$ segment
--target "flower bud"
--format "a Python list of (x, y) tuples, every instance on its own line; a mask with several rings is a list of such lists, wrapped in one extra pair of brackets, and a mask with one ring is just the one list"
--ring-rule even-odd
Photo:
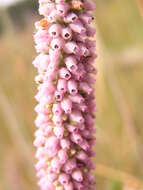
[(67, 84), (67, 86), (68, 90), (71, 95), (76, 95), (78, 91), (77, 87), (78, 89), (77, 84), (74, 80), (69, 80)]
[(64, 43), (62, 39), (63, 38), (55, 38), (51, 41), (51, 45), (52, 49), (56, 51), (61, 50), (61, 49), (64, 45)]
[(71, 77), (71, 75), (69, 71), (64, 67), (63, 67), (59, 70), (59, 74), (60, 78), (67, 80), (69, 80)]
[(74, 172), (72, 174), (72, 178), (78, 182), (82, 182), (83, 181), (83, 177), (82, 172), (78, 169), (74, 170)]
[(71, 159), (69, 160), (68, 160), (64, 166), (64, 170), (67, 174), (71, 174), (73, 170), (74, 169), (75, 169), (77, 165), (76, 166), (76, 162), (75, 159)]
[(63, 92), (61, 91), (55, 91), (55, 97), (58, 102), (62, 100), (63, 98)]
[(81, 22), (77, 21), (78, 22), (70, 23), (70, 25), (69, 25), (72, 30), (73, 31), (77, 33), (82, 34), (86, 32), (86, 27), (85, 29)]
[(61, 107), (59, 103), (57, 104), (53, 104), (53, 109), (52, 107), (53, 114), (57, 115), (61, 115), (62, 113)]
[(61, 30), (61, 25), (57, 24), (53, 24), (55, 25), (51, 25), (49, 29), (49, 34), (51, 37), (56, 38), (60, 36)]
[(73, 41), (69, 41), (71, 42), (67, 42), (64, 46), (64, 49), (65, 53), (70, 54), (77, 54), (79, 52), (79, 48), (77, 44)]
[(61, 147), (64, 149), (69, 149), (70, 147), (70, 141), (66, 139), (62, 139), (61, 142)]
[(65, 58), (65, 63), (67, 67), (68, 70), (73, 73), (76, 72), (77, 68), (78, 68), (77, 65), (77, 61), (75, 57), (74, 56), (70, 56)]
[(61, 102), (61, 107), (64, 111), (66, 114), (70, 114), (72, 110), (72, 101), (70, 99), (66, 98), (64, 98)]
[(70, 183), (69, 183), (65, 185), (64, 186), (65, 190), (73, 190), (74, 188), (73, 184), (72, 183), (71, 181)]
[(77, 111), (73, 111), (70, 116), (71, 121), (78, 122), (76, 123), (83, 124), (84, 123), (84, 119), (81, 113), (82, 112)]
[(60, 3), (56, 5), (56, 8), (59, 16), (65, 16), (69, 8), (68, 4), (66, 3)]
[(64, 134), (64, 128), (62, 127), (54, 127), (54, 133), (58, 139), (62, 139)]
[(67, 40), (71, 39), (72, 35), (72, 30), (71, 29), (67, 27), (68, 28), (63, 28), (62, 31), (62, 35), (63, 39)]
[(62, 166), (58, 158), (56, 158), (56, 157), (52, 159), (51, 163), (52, 171), (55, 173), (59, 173), (60, 171), (61, 166)]
[(74, 22), (78, 20), (78, 16), (74, 13), (72, 13), (74, 12), (70, 13), (66, 16), (64, 20), (66, 20), (64, 21), (71, 23), (69, 22)]
[(59, 149), (58, 156), (58, 157), (61, 163), (64, 164), (65, 164), (66, 160), (67, 162), (68, 156), (66, 150), (61, 149), (60, 151)]
[(69, 175), (68, 175), (64, 173), (60, 174), (59, 178), (59, 182), (63, 185), (67, 185), (69, 182)]
[(63, 93), (65, 93), (67, 90), (67, 84), (66, 80), (62, 79), (59, 79), (58, 82), (57, 86), (57, 90)]

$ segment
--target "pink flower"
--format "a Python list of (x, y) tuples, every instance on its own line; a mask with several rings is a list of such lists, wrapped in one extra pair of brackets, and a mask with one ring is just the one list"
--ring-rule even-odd
[(34, 144), (33, 142), (34, 146), (39, 147), (43, 145), (44, 145), (45, 141), (45, 138), (43, 136), (39, 136), (34, 140)]
[(72, 110), (72, 101), (70, 99), (66, 98), (64, 98), (61, 102), (61, 107), (64, 111), (66, 114), (70, 114)]
[(56, 38), (60, 36), (61, 30), (61, 25), (57, 24), (53, 24), (55, 25), (51, 25), (49, 29), (49, 34), (51, 37)]
[(70, 144), (71, 144), (69, 140), (67, 139), (62, 139), (61, 141), (61, 145), (62, 149), (69, 149), (70, 148)]
[(74, 172), (72, 174), (72, 178), (78, 182), (82, 182), (83, 181), (83, 177), (82, 172), (78, 169), (74, 170)]
[(53, 114), (60, 115), (62, 114), (62, 110), (60, 104), (59, 103), (57, 104), (53, 104), (53, 109), (52, 107)]
[(77, 68), (78, 68), (77, 65), (77, 61), (75, 57), (74, 56), (70, 56), (65, 58), (65, 63), (66, 65), (68, 70), (72, 73), (76, 72)]
[(72, 35), (72, 32), (70, 28), (66, 27), (67, 28), (63, 28), (62, 31), (62, 35), (63, 39), (67, 40), (71, 39)]
[(39, 103), (41, 104), (38, 104), (35, 108), (35, 110), (37, 113), (46, 114), (44, 115), (49, 114), (50, 110), (46, 108), (45, 104)]
[(62, 166), (58, 158), (56, 158), (56, 157), (52, 159), (51, 163), (52, 171), (55, 173), (59, 173), (60, 171), (61, 166)]
[(46, 174), (45, 170), (43, 169), (42, 169), (38, 171), (36, 176), (38, 177), (36, 178), (41, 178), (45, 176)]
[(84, 142), (83, 140), (81, 144), (80, 142), (80, 146), (84, 151), (88, 151), (90, 148), (90, 146), (86, 140), (84, 140)]
[(49, 120), (44, 114), (39, 114), (36, 119), (35, 122), (36, 126), (39, 127), (43, 124), (47, 123)]
[(70, 133), (77, 133), (78, 131), (78, 127), (73, 125), (66, 125), (67, 128)]
[(42, 180), (44, 181), (41, 181), (41, 185), (39, 182), (39, 186), (40, 185), (42, 190), (48, 190), (46, 189), (50, 190), (54, 190), (54, 186), (52, 182), (48, 181), (46, 177)]
[(68, 158), (67, 151), (63, 149), (61, 149), (60, 151), (59, 149), (58, 156), (60, 161), (63, 165), (67, 160)]
[(39, 170), (43, 168), (46, 168), (46, 160), (47, 159), (43, 158), (39, 160), (35, 166), (36, 170)]
[(88, 156), (85, 152), (81, 150), (82, 151), (78, 152), (77, 157), (78, 159), (84, 162), (86, 162), (88, 160)]
[(86, 49), (86, 46), (81, 43), (78, 44), (78, 45), (80, 49), (80, 55), (85, 57), (89, 56), (90, 52), (89, 51), (87, 47)]
[(48, 49), (48, 45), (47, 42), (43, 42), (41, 43), (40, 43), (35, 46), (37, 53), (47, 53), (49, 48)]
[(55, 22), (56, 22), (57, 18), (58, 18), (58, 14), (56, 9), (53, 9), (47, 16), (47, 18), (50, 23)]
[(67, 86), (68, 90), (71, 95), (76, 95), (78, 91), (78, 87), (76, 82), (73, 80), (69, 80), (67, 84)]
[(77, 54), (79, 52), (79, 48), (77, 44), (75, 43), (77, 42), (71, 41), (69, 42), (68, 42), (64, 45), (64, 49), (65, 53), (70, 54)]
[(84, 102), (84, 98), (79, 94), (77, 94), (73, 96), (70, 95), (69, 97), (72, 101), (72, 102), (80, 104)]
[(38, 159), (42, 159), (43, 158), (45, 154), (45, 150), (44, 147), (38, 147), (36, 153), (35, 157)]
[(96, 142), (95, 136), (94, 122), (96, 107), (93, 86), (95, 84), (96, 80), (93, 75), (97, 73), (93, 63), (97, 56), (95, 51), (96, 43), (91, 39), (96, 33), (96, 29), (88, 25), (93, 21), (92, 11), (95, 7), (95, 4), (90, 0), (74, 0), (70, 1), (60, 0), (39, 0), (39, 13), (45, 17), (40, 21), (35, 23), (36, 32), (34, 34), (35, 47), (38, 55), (33, 62), (34, 67), (36, 67), (38, 73), (34, 80), (38, 84), (36, 97), (35, 98), (38, 104), (35, 108), (37, 115), (35, 122), (37, 129), (34, 135), (35, 139), (33, 143), (37, 150), (35, 156), (37, 160), (35, 167), (37, 173), (38, 183), (41, 190), (94, 190), (95, 181), (91, 171), (95, 169), (92, 159), (95, 155), (93, 148)]
[(59, 63), (60, 53), (60, 51), (56, 51), (53, 49), (49, 49), (49, 51), (50, 61), (55, 63)]
[(62, 38), (54, 38), (51, 42), (51, 46), (53, 50), (60, 50), (64, 45), (64, 40), (63, 42)]
[(93, 37), (96, 33), (96, 29), (91, 27), (88, 27), (87, 30), (88, 36)]
[(77, 21), (78, 17), (75, 13), (70, 13), (65, 17), (65, 21), (71, 23), (69, 22), (73, 22)]
[(65, 16), (69, 8), (68, 4), (63, 2), (56, 5), (56, 7), (57, 11), (59, 16)]
[(70, 116), (71, 121), (78, 122), (76, 123), (83, 124), (85, 120), (84, 119), (81, 113), (82, 112), (77, 111), (73, 111)]
[(56, 3), (64, 3), (66, 1), (64, 0), (55, 0)]
[(67, 90), (67, 84), (66, 80), (62, 79), (59, 79), (57, 85), (57, 90), (63, 93), (65, 93)]
[(71, 159), (69, 160), (68, 160), (64, 166), (64, 170), (67, 174), (71, 174), (74, 168), (75, 169), (77, 167), (76, 160), (75, 159)]
[(63, 99), (63, 92), (61, 91), (55, 91), (55, 97), (58, 103), (59, 102)]
[(41, 15), (48, 16), (51, 11), (55, 8), (55, 4), (53, 3), (45, 3), (44, 5), (39, 7), (39, 12)]
[(89, 0), (87, 1), (85, 1), (85, 8), (90, 11), (95, 10), (96, 9), (96, 5), (93, 1)]
[(62, 127), (54, 127), (54, 133), (58, 139), (62, 139), (64, 134), (64, 128)]
[(47, 180), (51, 182), (53, 182), (57, 179), (58, 175), (55, 173), (54, 173), (51, 172), (47, 174)]
[(73, 38), (75, 41), (79, 41), (80, 42), (85, 43), (87, 39), (87, 37), (86, 33), (78, 34), (80, 33), (74, 33)]
[(59, 182), (63, 185), (67, 185), (69, 183), (69, 179), (70, 179), (69, 175), (68, 175), (64, 173), (60, 174), (59, 178)]
[(52, 156), (56, 155), (59, 149), (59, 140), (54, 136), (49, 137), (46, 141), (45, 146), (45, 147), (47, 151), (48, 154)]
[(75, 21), (77, 22), (74, 22), (69, 25), (72, 30), (77, 33), (82, 34), (86, 32), (86, 28), (84, 28), (83, 24), (79, 21)]
[(37, 44), (47, 42), (47, 44), (49, 44), (51, 40), (50, 36), (49, 36), (47, 31), (45, 30), (40, 29), (40, 30), (37, 31), (34, 35), (34, 39), (36, 44), (39, 45)]
[(89, 86), (86, 82), (81, 82), (79, 88), (87, 93), (88, 95), (92, 93), (93, 89), (90, 87)]
[(78, 190), (84, 190), (84, 185), (79, 182), (74, 182), (74, 187)]
[(64, 186), (65, 190), (73, 190), (74, 188), (72, 183), (71, 182), (65, 185)]
[(53, 118), (52, 119), (54, 124), (57, 126), (61, 127), (62, 125), (62, 120), (63, 122), (62, 116), (58, 115), (53, 115)]
[(75, 143), (80, 145), (83, 141), (83, 140), (80, 134), (76, 133), (72, 133), (71, 136), (71, 140)]
[(94, 18), (91, 14), (84, 13), (80, 15), (80, 19), (86, 24), (90, 24)]
[(47, 82), (41, 85), (41, 90), (38, 92), (42, 94), (41, 95), (46, 97), (47, 96), (55, 91), (55, 87), (51, 81), (47, 81)]
[(71, 75), (69, 71), (64, 67), (62, 67), (59, 71), (59, 76), (64, 79), (67, 80), (69, 80), (71, 77)]

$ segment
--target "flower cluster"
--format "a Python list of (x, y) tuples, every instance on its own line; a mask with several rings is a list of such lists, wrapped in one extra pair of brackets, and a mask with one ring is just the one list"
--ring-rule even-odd
[(95, 181), (91, 171), (95, 169), (92, 158), (96, 154), (93, 150), (93, 145), (95, 145), (95, 134), (94, 121), (96, 109), (93, 87), (95, 83), (95, 78), (96, 70), (93, 65), (96, 56), (95, 51), (95, 43), (92, 39), (96, 31), (90, 24), (93, 20), (92, 11), (95, 10), (95, 4), (89, 0), (39, 0), (39, 13), (45, 17), (35, 24), (36, 30), (35, 34), (34, 34), (35, 46), (38, 55), (32, 64), (38, 69), (38, 74), (35, 78), (35, 80), (38, 85), (38, 92), (35, 97), (38, 103), (35, 109), (37, 116), (35, 123), (37, 127), (35, 134), (34, 146), (37, 148), (36, 157), (38, 161), (35, 166), (37, 172), (38, 184), (41, 190), (95, 190)]

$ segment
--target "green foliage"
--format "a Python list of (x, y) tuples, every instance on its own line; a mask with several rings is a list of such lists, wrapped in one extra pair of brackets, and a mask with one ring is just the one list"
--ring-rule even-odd
[(96, 0), (97, 6), (96, 14), (97, 16), (97, 22), (101, 33), (105, 43), (108, 49), (109, 48), (113, 51), (117, 50), (117, 51), (122, 49), (124, 47), (135, 44), (136, 45), (137, 43), (141, 45), (143, 42), (143, 38), (142, 36), (143, 32), (143, 28), (142, 17), (137, 6), (136, 0)]
[(2, 34), (3, 30), (3, 22), (1, 18), (1, 15), (0, 18), (0, 36)]
[(123, 190), (121, 182), (117, 181), (112, 181), (108, 189), (111, 190)]

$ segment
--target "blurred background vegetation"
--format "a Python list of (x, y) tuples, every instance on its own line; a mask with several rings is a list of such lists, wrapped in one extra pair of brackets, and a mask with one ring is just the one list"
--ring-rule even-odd
[[(98, 70), (97, 82), (95, 88), (96, 100), (98, 109), (96, 122), (95, 125), (97, 129), (97, 140), (96, 149), (97, 155), (95, 160), (97, 165), (96, 171), (97, 189), (104, 190), (143, 190), (143, 118), (142, 114), (143, 100), (143, 14), (143, 0), (96, 0), (97, 8), (95, 12), (96, 17), (95, 22), (97, 29), (97, 48), (98, 58), (95, 63)], [(36, 90), (36, 86), (33, 79), (36, 74), (36, 70), (32, 66), (32, 60), (36, 55), (32, 36), (34, 29), (34, 21), (38, 19), (36, 0), (26, 0), (11, 5), (7, 7), (0, 7), (0, 132), (0, 190), (38, 190), (35, 177), (33, 165), (34, 161), (34, 150), (32, 145), (33, 135), (35, 129), (34, 122), (35, 114), (33, 110), (36, 103), (34, 97)]]

